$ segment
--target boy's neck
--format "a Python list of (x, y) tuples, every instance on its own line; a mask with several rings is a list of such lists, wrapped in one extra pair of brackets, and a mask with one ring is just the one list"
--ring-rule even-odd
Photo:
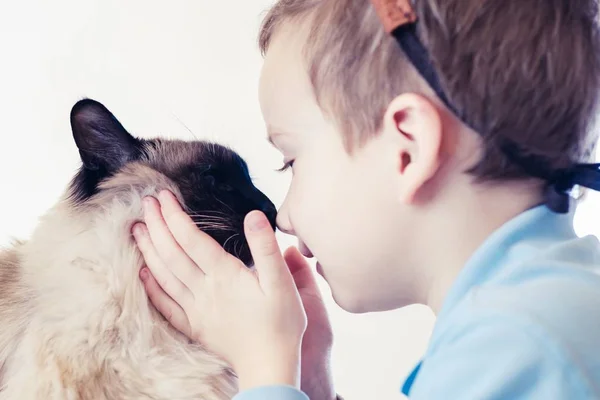
[[(423, 300), (437, 315), (450, 288), (460, 272), (471, 257), (490, 235), (511, 219), (541, 203), (539, 191), (529, 183), (516, 182), (490, 186), (480, 186), (477, 190), (469, 189), (462, 193), (458, 193), (445, 204), (445, 211), (441, 214), (430, 216), (434, 218), (443, 218), (444, 224), (439, 223), (429, 226), (436, 226), (436, 230), (429, 236), (435, 240), (434, 245), (430, 242), (426, 245), (429, 249), (422, 249), (421, 254), (426, 254), (429, 259), (419, 265), (429, 266), (426, 270), (426, 275), (423, 280), (424, 285)], [(435, 252), (431, 252), (431, 248), (436, 248)]]

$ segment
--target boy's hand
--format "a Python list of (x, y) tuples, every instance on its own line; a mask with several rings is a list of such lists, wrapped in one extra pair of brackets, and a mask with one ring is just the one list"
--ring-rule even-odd
[(333, 333), (325, 305), (314, 275), (307, 262), (296, 248), (292, 247), (285, 252), (284, 257), (301, 297), (308, 320), (307, 328), (302, 341), (301, 380), (301, 390), (307, 394), (310, 399), (317, 399), (330, 400), (335, 399), (336, 395), (330, 370), (330, 357), (333, 341)]
[(240, 390), (256, 386), (278, 384), (298, 386), (301, 342), (307, 321), (298, 291), (278, 247), (273, 230), (263, 213), (253, 211), (245, 218), (245, 231), (256, 266), (256, 273), (247, 269), (241, 261), (229, 254), (212, 238), (198, 229), (190, 217), (183, 211), (175, 197), (170, 192), (164, 191), (159, 194), (160, 203), (151, 198), (145, 200), (145, 225), (137, 224), (134, 228), (134, 236), (151, 274), (142, 269), (141, 275), (151, 301), (173, 326), (195, 341), (199, 341), (231, 364), (239, 378)]

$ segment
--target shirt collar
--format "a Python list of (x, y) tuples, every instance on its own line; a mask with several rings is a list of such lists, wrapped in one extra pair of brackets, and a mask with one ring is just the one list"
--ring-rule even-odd
[[(573, 228), (574, 204), (570, 208), (569, 214), (558, 214), (553, 212), (544, 205), (529, 209), (507, 222), (489, 236), (470, 258), (458, 275), (449, 290), (438, 314), (430, 343), (434, 342), (436, 337), (443, 331), (449, 316), (454, 308), (473, 287), (489, 280), (494, 276), (502, 272), (504, 267), (510, 265), (512, 260), (523, 258), (527, 246), (515, 246), (529, 241), (548, 240), (566, 240), (576, 236)], [(408, 376), (402, 387), (402, 393), (407, 396), (422, 364), (421, 360)]]

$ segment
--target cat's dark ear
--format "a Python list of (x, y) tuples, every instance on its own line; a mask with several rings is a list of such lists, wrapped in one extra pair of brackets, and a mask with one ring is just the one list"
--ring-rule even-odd
[(137, 159), (141, 153), (142, 145), (141, 141), (130, 135), (116, 118), (105, 106), (98, 102), (90, 99), (84, 99), (76, 103), (71, 110), (70, 119), (73, 136), (85, 169), (111, 174), (115, 172), (127, 162)]

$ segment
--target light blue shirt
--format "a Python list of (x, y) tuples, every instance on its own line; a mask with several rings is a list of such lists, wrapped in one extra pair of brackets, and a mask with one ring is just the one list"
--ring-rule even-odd
[[(463, 400), (514, 399), (542, 400), (563, 399), (600, 399), (600, 244), (594, 236), (578, 238), (573, 229), (573, 214), (554, 214), (543, 205), (523, 213), (505, 224), (488, 238), (467, 263), (449, 290), (438, 316), (426, 354), (404, 383), (401, 391), (412, 399), (459, 399)], [(233, 400), (307, 400), (306, 395), (293, 388), (272, 386), (239, 393)]]

